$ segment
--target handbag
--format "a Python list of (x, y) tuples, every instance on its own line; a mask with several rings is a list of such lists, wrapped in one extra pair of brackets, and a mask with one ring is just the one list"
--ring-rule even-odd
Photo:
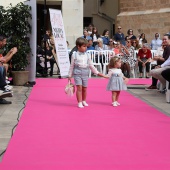
[(65, 89), (65, 93), (69, 96), (73, 96), (75, 92), (75, 85), (73, 84), (69, 81), (67, 85), (66, 84), (64, 91)]

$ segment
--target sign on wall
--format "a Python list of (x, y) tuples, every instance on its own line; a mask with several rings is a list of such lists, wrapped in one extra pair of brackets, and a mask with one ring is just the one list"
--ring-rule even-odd
[(56, 51), (58, 62), (58, 63), (60, 70), (60, 75), (63, 76), (68, 76), (69, 69), (70, 65), (68, 53), (66, 41), (66, 39), (64, 27), (62, 15), (60, 10), (53, 9), (49, 9), (50, 15), (50, 19), (51, 23), (52, 31), (54, 38), (55, 45)]

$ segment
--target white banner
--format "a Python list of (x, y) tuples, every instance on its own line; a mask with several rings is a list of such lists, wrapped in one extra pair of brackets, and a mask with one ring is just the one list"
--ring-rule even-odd
[(56, 51), (58, 62), (58, 63), (60, 70), (60, 75), (63, 76), (68, 76), (69, 69), (70, 65), (68, 53), (66, 41), (66, 39), (64, 27), (62, 15), (60, 10), (53, 9), (49, 9), (50, 15), (50, 19), (51, 23), (52, 31), (54, 38), (55, 43)]

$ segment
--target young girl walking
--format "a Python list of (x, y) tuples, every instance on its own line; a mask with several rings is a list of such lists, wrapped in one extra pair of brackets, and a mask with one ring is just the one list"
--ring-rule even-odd
[(127, 89), (126, 83), (128, 82), (128, 78), (124, 77), (124, 76), (120, 68), (121, 66), (121, 59), (119, 57), (115, 56), (116, 57), (111, 58), (108, 66), (109, 70), (108, 74), (109, 80), (108, 84), (107, 85), (107, 90), (112, 92), (112, 105), (114, 106), (118, 106), (121, 104), (117, 101), (119, 100), (120, 91), (124, 90), (128, 90)]
[(107, 78), (106, 77), (106, 76), (98, 72), (96, 68), (94, 66), (90, 56), (86, 51), (88, 42), (86, 39), (82, 38), (78, 38), (76, 41), (76, 44), (78, 51), (73, 53), (71, 58), (71, 62), (69, 72), (69, 77), (68, 79), (71, 83), (71, 77), (73, 76), (77, 88), (76, 95), (78, 103), (78, 107), (81, 108), (85, 107), (83, 106), (88, 106), (87, 102), (86, 101), (87, 91), (89, 72), (90, 71), (89, 68), (95, 74), (99, 76)]

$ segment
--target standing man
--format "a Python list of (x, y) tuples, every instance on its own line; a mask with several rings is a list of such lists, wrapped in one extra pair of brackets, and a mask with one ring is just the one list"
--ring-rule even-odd
[(117, 41), (118, 41), (125, 46), (126, 45), (125, 40), (124, 33), (123, 35), (121, 26), (118, 26), (117, 30), (118, 29), (117, 33), (114, 35), (114, 40)]
[(160, 38), (160, 34), (159, 33), (155, 33), (155, 37), (151, 42), (151, 49), (153, 50), (157, 50), (159, 46), (160, 48), (162, 45), (162, 40)]

